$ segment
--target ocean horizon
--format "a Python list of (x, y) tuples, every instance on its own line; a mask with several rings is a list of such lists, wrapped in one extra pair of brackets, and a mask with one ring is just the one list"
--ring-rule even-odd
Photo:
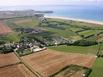
[(0, 6), (0, 11), (7, 10), (29, 10), (30, 9), (38, 11), (53, 11), (53, 13), (51, 14), (45, 14), (48, 16), (58, 16), (63, 17), (74, 18), (79, 19), (90, 20), (103, 22), (103, 6), (97, 5), (36, 5), (32, 6)]

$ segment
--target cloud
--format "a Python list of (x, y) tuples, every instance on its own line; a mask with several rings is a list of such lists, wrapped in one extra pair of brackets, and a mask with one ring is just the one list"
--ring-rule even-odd
[(95, 3), (100, 3), (103, 1), (101, 0), (0, 0), (0, 5), (42, 5), (40, 4), (44, 5), (55, 4), (82, 4)]

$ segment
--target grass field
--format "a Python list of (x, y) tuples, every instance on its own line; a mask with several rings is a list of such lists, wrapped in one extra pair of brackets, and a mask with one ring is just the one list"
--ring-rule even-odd
[(98, 49), (98, 45), (86, 47), (80, 46), (67, 46), (63, 45), (61, 46), (56, 46), (50, 47), (50, 49), (59, 50), (57, 51), (65, 52), (70, 53), (68, 52), (76, 53), (89, 54), (96, 54)]
[(37, 18), (33, 17), (25, 17), (23, 18), (17, 18), (9, 19), (4, 21), (9, 27), (13, 29), (22, 27), (23, 28), (29, 28), (27, 27), (34, 28), (36, 26), (38, 26), (39, 22), (39, 20)]
[(85, 37), (92, 35), (95, 35), (103, 31), (103, 30), (86, 30), (78, 33), (81, 35), (85, 35), (83, 36)]
[(18, 20), (14, 22), (16, 25), (20, 26), (29, 27), (27, 26), (34, 27), (38, 25), (39, 21), (33, 18), (31, 19)]
[(72, 28), (72, 27), (69, 29), (75, 32), (80, 31), (85, 29), (79, 28), (74, 28), (76, 27)]
[[(27, 18), (16, 18), (7, 20), (6, 23), (12, 28), (18, 28), (19, 27), (26, 28), (31, 27), (29, 28), (42, 27), (44, 29), (48, 30), (48, 31), (56, 33), (56, 34), (64, 37), (68, 39), (72, 39), (76, 41), (79, 40), (84, 39), (80, 36), (83, 35), (85, 37), (87, 37), (91, 35), (95, 35), (103, 31), (103, 29), (102, 31), (103, 27), (101, 26), (96, 25), (88, 23), (78, 22), (71, 21), (58, 19), (59, 20), (55, 19), (49, 19), (47, 20), (51, 23), (56, 23), (60, 25), (61, 24), (60, 28), (61, 26), (65, 29), (64, 30), (50, 27), (44, 27), (39, 25), (40, 21), (41, 20), (39, 20), (34, 17), (30, 17), (32, 18), (29, 17)], [(87, 40), (94, 40), (95, 42), (96, 38), (95, 40), (93, 36), (93, 39), (92, 37)], [(78, 33), (77, 35), (77, 31), (80, 31), (82, 32), (78, 32)], [(100, 38), (100, 42), (102, 39), (103, 38)], [(42, 23), (45, 24), (47, 25), (47, 23)], [(87, 27), (88, 29), (89, 30), (86, 29)], [(85, 31), (82, 31), (83, 30)]]
[(68, 29), (64, 30), (60, 30), (51, 28), (45, 28), (46, 30), (52, 32), (56, 33), (56, 34), (66, 38), (68, 39), (79, 40), (83, 38), (81, 37), (74, 32)]
[(95, 63), (92, 69), (93, 69), (93, 70), (89, 77), (103, 77), (103, 58), (98, 58)]

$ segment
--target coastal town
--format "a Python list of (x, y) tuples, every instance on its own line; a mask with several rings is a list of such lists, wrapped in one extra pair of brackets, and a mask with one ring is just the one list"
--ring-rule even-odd
[[(46, 17), (44, 13), (54, 13), (51, 11), (39, 11), (29, 10), (25, 10), (23, 11), (0, 11), (0, 76), (3, 77), (89, 77), (92, 71), (92, 67), (95, 62), (97, 58), (103, 58), (103, 51), (102, 47), (103, 39), (103, 27), (101, 27), (101, 24), (96, 24), (79, 21), (70, 20), (57, 18), (57, 17), (51, 18), (53, 17)], [(10, 72), (13, 71), (13, 73)]]

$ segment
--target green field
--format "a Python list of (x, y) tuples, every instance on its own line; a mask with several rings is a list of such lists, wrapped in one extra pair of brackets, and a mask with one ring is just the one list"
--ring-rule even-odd
[[(48, 31), (53, 32), (61, 36), (71, 40), (71, 39), (76, 41), (79, 40), (84, 39), (80, 36), (84, 35), (82, 36), (87, 37), (91, 35), (95, 35), (103, 31), (103, 30), (100, 29), (103, 29), (103, 27), (101, 26), (96, 25), (82, 22), (77, 22), (65, 20), (57, 19), (48, 19), (49, 23), (55, 23), (60, 25), (65, 29), (63, 30), (57, 28), (53, 28), (49, 27), (41, 26), (39, 25), (40, 21), (40, 20), (34, 17), (27, 17), (25, 18), (17, 18), (9, 19), (5, 21), (7, 24), (8, 25), (12, 28), (14, 29), (20, 27), (24, 28), (28, 28), (29, 26), (29, 28), (42, 27), (42, 28), (47, 30)], [(91, 39), (95, 41), (97, 39), (95, 39), (91, 37), (92, 38), (87, 39), (90, 40), (88, 39), (92, 40)], [(44, 24), (49, 25), (46, 23), (42, 23), (42, 25)], [(79, 32), (77, 34), (77, 31), (81, 31)]]
[(59, 46), (53, 46), (48, 48), (53, 49), (58, 51), (65, 52), (70, 53), (68, 52), (72, 53), (76, 53), (89, 54), (96, 54), (98, 50), (99, 46), (97, 45), (87, 47), (79, 46), (70, 46), (63, 45)]
[(85, 29), (79, 28), (77, 28), (73, 27), (75, 28), (71, 27), (70, 30), (72, 30), (74, 32), (80, 31)]
[(92, 70), (93, 70), (89, 77), (103, 77), (103, 58), (98, 58), (93, 66)]
[(87, 37), (91, 35), (95, 35), (103, 31), (103, 30), (84, 30), (86, 31), (79, 32), (79, 34), (85, 36), (83, 37)]
[(16, 18), (5, 20), (4, 21), (9, 27), (13, 29), (18, 28), (35, 28), (33, 27), (38, 26), (39, 22), (39, 20), (37, 18), (33, 17), (26, 17), (22, 18)]
[(20, 26), (24, 27), (22, 26), (27, 27), (29, 26), (30, 27), (34, 27), (38, 25), (39, 23), (39, 21), (33, 18), (34, 19), (24, 19), (24, 21), (22, 20), (15, 21), (15, 24), (19, 26)]
[(68, 29), (64, 30), (60, 30), (51, 28), (44, 28), (48, 31), (53, 32), (57, 34), (66, 38), (70, 38), (70, 36), (75, 36), (78, 35), (74, 32), (72, 32), (72, 31)]

